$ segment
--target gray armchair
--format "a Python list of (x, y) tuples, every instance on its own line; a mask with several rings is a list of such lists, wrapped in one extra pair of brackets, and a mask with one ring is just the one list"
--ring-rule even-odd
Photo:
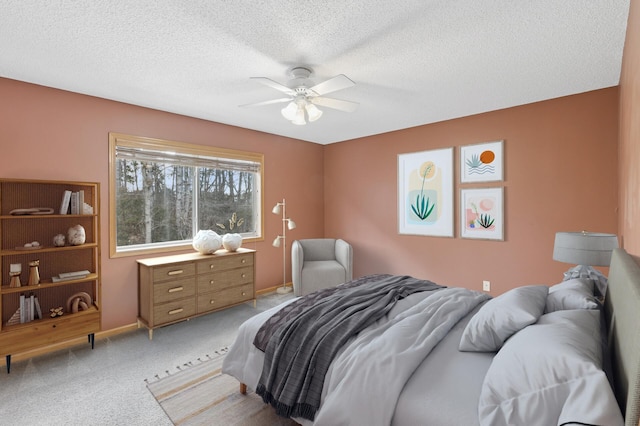
[(302, 296), (317, 290), (334, 286), (352, 280), (353, 276), (352, 265), (352, 246), (342, 239), (306, 239), (293, 241), (291, 258), (292, 266), (292, 279), (295, 296)]

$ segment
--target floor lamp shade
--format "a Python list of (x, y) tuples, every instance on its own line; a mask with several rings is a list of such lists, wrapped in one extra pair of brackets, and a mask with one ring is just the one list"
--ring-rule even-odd
[(618, 247), (618, 240), (616, 234), (596, 233), (586, 232), (560, 232), (556, 233), (553, 254), (553, 259), (561, 262), (579, 265), (596, 266), (610, 266), (612, 250)]

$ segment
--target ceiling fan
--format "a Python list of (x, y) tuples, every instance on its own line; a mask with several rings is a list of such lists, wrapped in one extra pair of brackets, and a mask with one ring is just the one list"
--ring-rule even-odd
[(279, 103), (289, 102), (281, 111), (282, 115), (296, 125), (306, 125), (305, 114), (310, 123), (322, 117), (323, 112), (315, 106), (317, 105), (351, 113), (356, 110), (359, 104), (354, 102), (324, 97), (323, 95), (354, 86), (354, 82), (344, 75), (340, 74), (330, 79), (315, 85), (309, 78), (313, 72), (310, 67), (298, 66), (289, 71), (292, 78), (284, 85), (265, 77), (251, 77), (251, 79), (284, 93), (287, 97), (270, 100), (250, 104), (240, 105), (244, 107), (256, 107)]

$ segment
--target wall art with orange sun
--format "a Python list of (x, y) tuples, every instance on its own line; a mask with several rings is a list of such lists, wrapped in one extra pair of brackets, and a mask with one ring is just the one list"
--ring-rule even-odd
[(398, 221), (400, 234), (450, 237), (454, 237), (453, 155), (453, 148), (439, 149), (398, 155)]
[(490, 142), (464, 146), (460, 147), (460, 168), (461, 174), (460, 183), (478, 182), (503, 181), (503, 141)]
[(460, 220), (461, 238), (484, 239), (504, 241), (504, 220), (503, 197), (503, 188), (475, 188), (473, 189), (460, 189)]

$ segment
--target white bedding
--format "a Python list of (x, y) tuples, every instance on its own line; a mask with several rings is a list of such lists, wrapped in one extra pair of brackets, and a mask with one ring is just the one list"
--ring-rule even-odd
[[(517, 288), (485, 303), (487, 294), (456, 288), (446, 288), (441, 290), (415, 293), (397, 302), (387, 315), (349, 340), (336, 355), (325, 376), (319, 409), (313, 422), (302, 419), (293, 419), (304, 425), (392, 425), (399, 426), (425, 424), (438, 426), (516, 424), (545, 426), (564, 423), (622, 425), (622, 416), (602, 367), (602, 346), (599, 310), (571, 309), (542, 315), (548, 289), (533, 289), (542, 295), (532, 302), (529, 289)], [(223, 371), (255, 390), (261, 377), (264, 354), (253, 345), (254, 338), (263, 323), (287, 303), (258, 315), (244, 323), (223, 364)], [(505, 327), (511, 333), (498, 352), (459, 351), (461, 339), (472, 325), (480, 340), (503, 334)], [(520, 322), (519, 317), (530, 312), (533, 305), (540, 306), (531, 320)], [(536, 337), (540, 342), (530, 344), (530, 336)]]
[[(398, 414), (393, 420), (393, 425), (415, 425), (417, 415), (423, 423), (427, 414), (439, 419), (436, 425), (477, 424), (477, 402), (484, 373), (489, 366), (493, 354), (463, 353), (457, 350), (462, 329), (471, 315), (467, 315), (488, 297), (484, 294), (461, 289), (445, 289), (428, 298), (429, 293), (416, 293), (398, 302), (386, 317), (378, 321), (367, 333), (363, 332), (348, 344), (349, 350), (340, 352), (328, 372), (323, 391), (323, 402), (314, 422), (296, 418), (300, 424), (330, 425), (349, 424), (390, 424), (395, 411), (396, 399), (400, 407), (407, 407), (412, 414)], [(241, 327), (236, 341), (225, 358), (223, 370), (254, 390), (260, 378), (264, 354), (253, 346), (253, 338), (264, 321), (281, 307), (277, 307), (249, 319)], [(468, 363), (471, 368), (455, 372), (454, 376), (444, 375), (442, 365), (448, 363), (452, 356), (459, 357), (464, 365)], [(435, 346), (434, 362), (421, 362)], [(452, 410), (449, 414), (442, 411), (442, 400), (448, 400)], [(460, 389), (464, 389), (463, 396), (469, 402), (467, 407), (460, 406)], [(431, 393), (432, 401), (422, 398), (425, 388), (435, 390)], [(413, 377), (425, 377), (427, 381), (422, 383)], [(376, 355), (381, 353), (396, 354), (385, 357)], [(364, 359), (374, 360), (374, 363), (363, 363)], [(442, 349), (437, 344), (444, 337)], [(388, 350), (389, 345), (396, 347), (392, 352)], [(413, 386), (421, 390), (414, 394)], [(402, 392), (406, 382), (408, 391)], [(451, 328), (454, 334), (447, 335)], [(387, 348), (384, 352), (379, 347)]]

